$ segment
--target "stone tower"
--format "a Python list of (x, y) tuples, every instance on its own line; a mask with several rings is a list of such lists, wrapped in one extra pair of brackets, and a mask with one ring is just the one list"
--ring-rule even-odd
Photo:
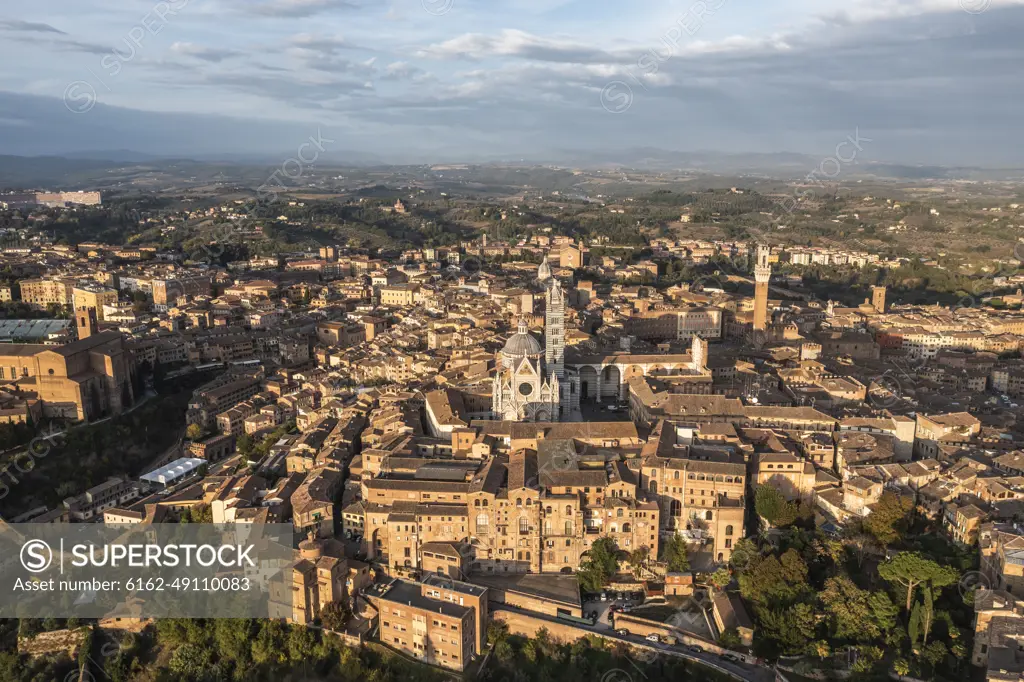
[(763, 331), (767, 328), (768, 312), (768, 303), (769, 283), (771, 275), (771, 267), (769, 263), (769, 259), (771, 252), (771, 247), (766, 245), (758, 245), (756, 249), (756, 255), (754, 271), (755, 284), (754, 313), (753, 326), (755, 330)]
[(545, 348), (545, 359), (548, 372), (556, 376), (561, 380), (565, 375), (564, 365), (565, 351), (565, 293), (559, 280), (549, 280), (546, 291)]
[(871, 301), (873, 306), (878, 313), (886, 313), (886, 296), (887, 290), (885, 286), (873, 286), (871, 289), (872, 296)]
[(98, 325), (96, 309), (92, 307), (79, 306), (76, 311), (76, 326), (79, 339), (85, 339), (98, 332)]
[(707, 352), (708, 342), (696, 334), (693, 337), (691, 345), (691, 357), (690, 370), (696, 372), (704, 372), (707, 368)]

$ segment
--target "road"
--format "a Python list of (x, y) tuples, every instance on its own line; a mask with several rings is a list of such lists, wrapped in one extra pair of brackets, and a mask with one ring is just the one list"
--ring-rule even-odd
[(494, 607), (493, 612), (502, 610), (513, 612), (575, 628), (610, 640), (624, 642), (634, 647), (686, 659), (726, 673), (740, 680), (754, 682), (775, 682), (775, 672), (768, 667), (727, 661), (712, 653), (691, 651), (679, 645), (675, 646), (651, 642), (639, 635), (620, 635), (606, 625), (585, 626), (561, 620), (549, 615), (518, 608), (507, 604)]

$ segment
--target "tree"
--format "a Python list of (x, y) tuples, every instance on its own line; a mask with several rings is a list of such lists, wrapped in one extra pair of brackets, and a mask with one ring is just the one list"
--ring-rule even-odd
[(761, 625), (765, 637), (776, 642), (783, 651), (788, 654), (797, 654), (804, 653), (814, 638), (816, 617), (810, 604), (799, 603), (791, 607), (783, 609), (764, 609), (759, 612)]
[(797, 517), (797, 509), (795, 505), (787, 501), (781, 492), (776, 488), (770, 485), (759, 485), (755, 492), (755, 509), (757, 514), (764, 519), (773, 527), (784, 527), (794, 522)]
[(186, 429), (186, 435), (189, 440), (195, 441), (199, 441), (203, 437), (204, 431), (199, 424), (190, 424)]
[(709, 584), (720, 590), (726, 587), (732, 581), (732, 575), (726, 568), (718, 568), (708, 579)]
[(640, 578), (642, 569), (645, 565), (650, 553), (649, 547), (642, 547), (629, 553), (629, 562), (633, 570), (633, 573), (636, 578)]
[(617, 555), (618, 549), (613, 539), (609, 537), (602, 537), (594, 542), (588, 554), (579, 571), (579, 581), (584, 590), (590, 592), (597, 592), (617, 573), (618, 565)]
[(756, 543), (749, 538), (741, 538), (736, 542), (729, 560), (730, 567), (739, 572), (743, 571), (753, 564), (760, 555)]
[(238, 437), (236, 447), (238, 453), (247, 458), (252, 452), (254, 445), (252, 437), (247, 433), (243, 433)]
[(663, 546), (663, 559), (667, 564), (668, 572), (684, 572), (689, 571), (690, 566), (687, 553), (687, 548), (685, 540), (680, 534), (673, 534)]
[(808, 591), (810, 587), (807, 583), (808, 567), (796, 550), (789, 549), (779, 557), (769, 556), (760, 558), (746, 571), (739, 576), (740, 591), (744, 598), (757, 603), (768, 605), (781, 605), (790, 604)]
[(882, 547), (890, 545), (900, 539), (906, 532), (909, 526), (909, 516), (913, 506), (910, 500), (890, 492), (884, 492), (874, 509), (863, 521), (863, 529), (875, 538)]
[(890, 560), (879, 565), (878, 570), (880, 576), (888, 582), (899, 585), (906, 588), (906, 610), (911, 611), (914, 590), (921, 584), (927, 582), (934, 588), (941, 588), (954, 583), (957, 579), (957, 574), (955, 570), (949, 567), (944, 567), (916, 552), (900, 552)]
[(729, 628), (722, 631), (718, 639), (718, 644), (724, 648), (737, 650), (741, 648), (742, 643), (736, 628)]
[(902, 657), (897, 659), (893, 662), (892, 671), (901, 678), (910, 674), (910, 665), (908, 661)]
[(911, 650), (915, 650), (920, 635), (921, 619), (921, 607), (920, 602), (915, 602), (910, 617), (908, 624), (908, 632)]
[(871, 618), (870, 593), (860, 589), (846, 576), (831, 577), (825, 582), (824, 589), (819, 596), (828, 620), (830, 632), (838, 639), (847, 639), (855, 641), (875, 640), (880, 634), (878, 628)]
[(347, 607), (343, 604), (338, 602), (329, 602), (320, 612), (320, 617), (323, 627), (336, 631), (342, 631), (350, 617)]

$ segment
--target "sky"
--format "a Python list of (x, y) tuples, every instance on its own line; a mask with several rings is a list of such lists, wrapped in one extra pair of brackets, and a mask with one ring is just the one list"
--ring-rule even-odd
[(1024, 0), (161, 0), (4, 0), (0, 9), (0, 153), (32, 155), (118, 148), (163, 155), (267, 153), (290, 149), (317, 134), (335, 148), (395, 161), (542, 158), (567, 151), (607, 153), (637, 148), (734, 153), (795, 152), (828, 156), (849, 136), (859, 139), (862, 160), (999, 167), (1024, 166), (1024, 148), (1017, 142), (1024, 81)]

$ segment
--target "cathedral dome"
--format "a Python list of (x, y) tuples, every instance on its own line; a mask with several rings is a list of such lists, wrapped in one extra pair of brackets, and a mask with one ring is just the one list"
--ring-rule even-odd
[(505, 357), (514, 358), (539, 355), (544, 352), (540, 343), (529, 331), (525, 321), (521, 319), (518, 325), (518, 329), (517, 333), (510, 336), (501, 352)]
[(527, 332), (519, 332), (510, 337), (501, 352), (506, 356), (517, 357), (539, 355), (543, 353), (543, 349), (539, 341), (531, 334)]
[(552, 279), (552, 271), (546, 255), (538, 269), (537, 277), (542, 283)]

